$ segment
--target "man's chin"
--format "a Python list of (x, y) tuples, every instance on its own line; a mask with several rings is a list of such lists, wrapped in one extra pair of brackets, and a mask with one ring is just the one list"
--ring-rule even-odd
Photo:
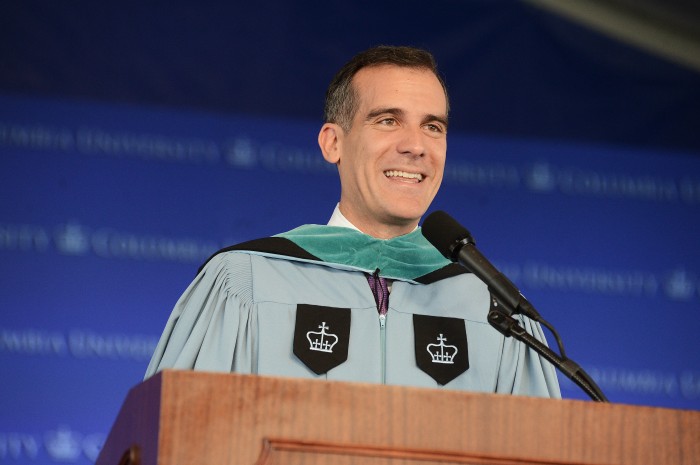
[(390, 225), (394, 227), (402, 229), (406, 229), (410, 232), (416, 228), (424, 211), (422, 211), (419, 215), (418, 212), (413, 212), (409, 214), (394, 214), (386, 219), (385, 224)]

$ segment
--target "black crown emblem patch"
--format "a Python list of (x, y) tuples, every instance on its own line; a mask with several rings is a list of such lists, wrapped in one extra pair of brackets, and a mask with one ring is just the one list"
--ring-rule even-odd
[(320, 375), (347, 361), (351, 316), (350, 309), (346, 308), (327, 307), (303, 304), (297, 305), (293, 347), (293, 352), (303, 363), (315, 373)]
[(413, 314), (415, 353), (417, 366), (441, 385), (445, 385), (469, 369), (467, 334), (464, 320), (455, 318), (439, 317)]

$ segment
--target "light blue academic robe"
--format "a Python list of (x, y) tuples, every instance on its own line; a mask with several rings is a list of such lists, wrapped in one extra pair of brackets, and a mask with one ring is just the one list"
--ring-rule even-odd
[[(560, 398), (559, 386), (553, 366), (517, 340), (505, 337), (490, 326), (486, 319), (491, 300), (487, 286), (471, 273), (453, 272), (458, 266), (445, 261), (417, 231), (393, 242), (380, 241), (351, 230), (326, 226), (296, 229), (275, 239), (307, 253), (289, 253), (257, 247), (252, 250), (228, 250), (217, 254), (207, 262), (176, 304), (147, 370), (146, 378), (165, 368), (187, 369), (427, 387)], [(351, 317), (347, 360), (324, 374), (317, 375), (293, 354), (293, 342), (297, 304), (350, 309)], [(413, 314), (457, 318), (464, 321), (468, 341), (469, 369), (443, 386), (417, 366), (414, 345)], [(366, 275), (377, 270), (392, 281), (388, 312), (382, 325)], [(527, 331), (542, 342), (545, 338), (540, 326), (525, 317), (517, 317)]]

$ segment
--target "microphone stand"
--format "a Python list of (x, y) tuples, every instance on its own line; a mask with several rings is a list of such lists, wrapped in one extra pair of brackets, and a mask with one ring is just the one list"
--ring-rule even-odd
[(498, 308), (490, 310), (487, 317), (488, 322), (506, 337), (512, 337), (522, 342), (546, 359), (590, 396), (592, 400), (600, 402), (609, 402), (601, 390), (585, 371), (576, 363), (566, 357), (561, 357), (544, 344), (528, 333), (502, 306), (498, 306)]
[[(543, 319), (512, 282), (495, 268), (478, 250), (471, 233), (445, 212), (437, 211), (430, 214), (423, 223), (423, 234), (430, 243), (448, 259), (465, 267), (486, 284), (492, 294), (493, 304), (487, 318), (492, 326), (507, 337), (513, 337), (535, 351), (551, 363), (580, 387), (595, 401), (609, 402), (597, 385), (581, 367), (567, 357), (559, 336), (555, 329)], [(515, 313), (519, 313), (548, 328), (556, 338), (560, 353), (558, 355), (541, 342), (526, 332), (512, 316)]]

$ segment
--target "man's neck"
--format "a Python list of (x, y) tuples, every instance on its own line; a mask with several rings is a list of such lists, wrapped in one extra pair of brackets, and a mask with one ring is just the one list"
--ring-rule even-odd
[(344, 215), (339, 204), (337, 204), (333, 213), (328, 223), (331, 226), (338, 226), (351, 228), (378, 239), (389, 239), (407, 234), (416, 230), (418, 226), (408, 226), (376, 225), (373, 227), (362, 227), (362, 229)]

